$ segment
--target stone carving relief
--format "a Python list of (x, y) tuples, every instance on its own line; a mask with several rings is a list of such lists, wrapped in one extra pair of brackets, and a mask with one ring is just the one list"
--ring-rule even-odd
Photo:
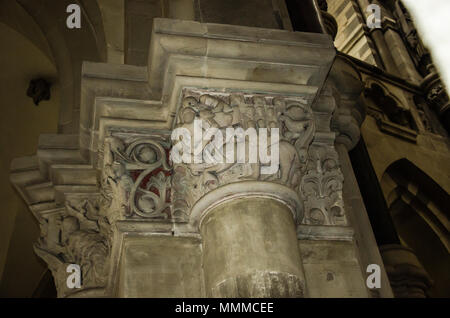
[[(261, 168), (265, 166), (259, 160), (255, 163), (249, 163), (249, 149), (246, 145), (246, 163), (238, 163), (236, 159), (231, 163), (226, 163), (225, 152), (223, 163), (204, 163), (174, 164), (174, 183), (175, 191), (174, 210), (186, 216), (188, 210), (203, 195), (216, 188), (225, 184), (247, 180), (256, 180), (276, 182), (281, 183), (295, 189), (299, 186), (302, 172), (306, 163), (307, 150), (314, 134), (314, 122), (311, 109), (307, 105), (306, 98), (287, 98), (263, 95), (236, 93), (229, 94), (197, 91), (185, 91), (184, 97), (177, 119), (177, 128), (182, 127), (187, 129), (194, 135), (194, 119), (202, 119), (204, 130), (211, 127), (218, 129), (226, 136), (222, 145), (225, 150), (227, 140), (226, 128), (243, 129), (253, 128), (257, 130), (261, 128), (268, 128), (268, 138), (270, 138), (270, 128), (279, 128), (279, 144), (280, 158), (278, 171), (274, 174), (261, 174)], [(204, 150), (212, 140), (204, 140), (201, 146)], [(268, 146), (268, 153), (272, 150), (273, 144)]]
[(81, 272), (81, 289), (96, 288), (102, 288), (106, 285), (109, 267), (110, 243), (110, 225), (108, 220), (100, 211), (97, 200), (77, 199), (66, 201), (65, 209), (43, 215), (40, 220), (41, 236), (35, 246), (35, 251), (48, 265), (54, 277), (59, 296), (65, 296), (78, 291), (67, 287), (66, 282), (68, 275), (66, 271), (69, 264), (76, 264), (80, 266)]
[[(307, 97), (298, 98), (238, 93), (221, 93), (209, 91), (186, 90), (177, 117), (177, 128), (186, 128), (193, 136), (195, 119), (201, 119), (203, 123), (207, 123), (206, 128), (213, 127), (221, 131), (223, 136), (226, 136), (226, 128), (230, 127), (246, 129), (251, 128), (279, 128), (279, 170), (273, 174), (262, 174), (261, 169), (264, 165), (259, 161), (255, 163), (248, 163), (248, 151), (245, 163), (227, 163), (224, 157), (223, 163), (182, 163), (174, 164), (173, 187), (173, 195), (174, 213), (187, 220), (191, 206), (205, 194), (222, 185), (247, 180), (269, 181), (285, 185), (297, 191), (304, 200), (307, 213), (302, 223), (307, 224), (339, 225), (346, 224), (343, 208), (342, 193), (342, 175), (339, 168), (337, 154), (332, 146), (311, 145), (315, 132), (314, 114), (308, 104)], [(200, 146), (204, 150), (212, 140), (203, 140)], [(225, 150), (226, 139), (222, 145)], [(175, 140), (174, 144), (183, 141)]]
[[(202, 138), (201, 141), (176, 139), (169, 143), (167, 135), (113, 132), (106, 138), (99, 162), (102, 162), (101, 177), (101, 206), (111, 223), (119, 219), (172, 219), (177, 222), (188, 222), (191, 209), (198, 200), (206, 194), (223, 185), (249, 180), (279, 183), (296, 191), (304, 203), (303, 220), (298, 220), (301, 224), (346, 225), (342, 197), (342, 184), (343, 178), (339, 168), (337, 155), (332, 144), (314, 141), (316, 129), (316, 120), (313, 112), (308, 103), (309, 96), (296, 97), (194, 90), (185, 90), (176, 118), (176, 128), (186, 128), (192, 137), (196, 134), (195, 120), (201, 119), (203, 137), (209, 128), (214, 128), (222, 133), (221, 149), (219, 155), (223, 160), (210, 162), (206, 160), (177, 163), (171, 160), (170, 149), (180, 142), (189, 142), (190, 158), (194, 158), (196, 153), (210, 147), (214, 139)], [(255, 161), (249, 162), (250, 153), (249, 136), (245, 136), (245, 162), (237, 161), (238, 143), (231, 143), (234, 150), (234, 160), (229, 161), (225, 150), (230, 139), (237, 136), (227, 134), (227, 128), (233, 128), (235, 133), (240, 129), (243, 133), (252, 128), (257, 132), (257, 149), (262, 146), (269, 157), (276, 144), (279, 150), (279, 162), (275, 173), (269, 174), (262, 173), (262, 169), (271, 163), (262, 162), (259, 155)], [(267, 128), (266, 148), (261, 143), (259, 128)], [(272, 140), (273, 128), (278, 129), (279, 138)]]
[(171, 177), (172, 171), (168, 161), (169, 145), (163, 138), (157, 136), (153, 138), (125, 134), (121, 136), (111, 136), (105, 139), (103, 154), (103, 164), (101, 184), (102, 203), (112, 221), (122, 218), (170, 218)]
[(435, 107), (440, 113), (444, 113), (447, 109), (446, 108), (449, 104), (449, 97), (442, 83), (443, 82), (437, 82), (433, 84), (435, 85), (430, 85), (430, 87), (427, 93), (426, 97), (429, 104), (435, 106)]
[(339, 168), (338, 155), (332, 146), (316, 144), (313, 143), (309, 150), (309, 155), (307, 173), (303, 177), (300, 189), (300, 195), (304, 202), (304, 217), (303, 224), (320, 225), (346, 225), (347, 221), (345, 216), (342, 196), (343, 176)]

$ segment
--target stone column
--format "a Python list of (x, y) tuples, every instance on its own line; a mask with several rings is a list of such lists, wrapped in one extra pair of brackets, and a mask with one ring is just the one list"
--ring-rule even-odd
[[(341, 196), (342, 179), (334, 149), (335, 135), (329, 129), (334, 106), (329, 94), (315, 103), (335, 56), (335, 49), (329, 37), (323, 34), (311, 34), (157, 18), (154, 23), (147, 67), (89, 63), (84, 64), (81, 97), (80, 136), (51, 136), (52, 140), (61, 140), (63, 151), (53, 144), (39, 149), (39, 157), (24, 161), (19, 166), (14, 183), (41, 222), (43, 229), (38, 251), (52, 269), (60, 296), (161, 297), (247, 296), (252, 297), (303, 297), (331, 287), (322, 284), (308, 289), (316, 280), (315, 272), (322, 273), (323, 267), (318, 268), (316, 260), (323, 255), (321, 246), (308, 244), (302, 252), (297, 239), (311, 238), (311, 243), (317, 235), (334, 237), (337, 230), (348, 232)], [(250, 153), (244, 150), (244, 161), (177, 162), (173, 156), (179, 141), (172, 135), (179, 127), (195, 134), (195, 119), (202, 120), (205, 134), (208, 127), (226, 136), (226, 130), (232, 128), (246, 140), (253, 138), (247, 133), (253, 130), (258, 152), (256, 161), (249, 161)], [(83, 280), (82, 289), (66, 289), (66, 264), (80, 264)], [(337, 273), (333, 289), (338, 291), (345, 276)], [(212, 144), (211, 136), (199, 144), (202, 151)], [(313, 254), (307, 265), (302, 263), (301, 254), (305, 258)], [(358, 289), (365, 288), (361, 279), (357, 284)], [(277, 148), (280, 156), (271, 157)]]
[(274, 199), (248, 196), (244, 198), (227, 201), (209, 210), (202, 220), (200, 228), (203, 239), (203, 256), (206, 291), (208, 297), (303, 297), (305, 293), (304, 275), (297, 245), (296, 230), (293, 216), (288, 206)]
[(380, 55), (386, 71), (389, 73), (394, 74), (398, 74), (399, 71), (395, 63), (390, 50), (388, 47), (385, 39), (382, 30), (378, 29), (374, 29), (371, 33), (373, 39), (377, 47), (378, 51)]
[[(204, 162), (176, 163), (174, 169), (175, 198), (174, 203), (177, 218), (185, 216), (200, 233), (203, 247), (203, 265), (206, 295), (212, 297), (302, 297), (306, 294), (304, 274), (297, 241), (296, 226), (303, 213), (301, 201), (296, 190), (306, 167), (303, 162), (314, 130), (313, 114), (302, 98), (275, 96), (262, 94), (222, 93), (211, 91), (192, 90), (185, 93), (178, 119), (178, 127), (187, 131), (193, 130), (193, 140), (199, 131), (208, 126), (213, 127), (230, 142), (229, 129), (235, 130), (231, 140), (244, 141), (245, 159), (251, 159), (251, 150), (259, 152), (258, 162), (220, 162), (224, 153), (229, 151), (228, 143), (215, 149), (216, 152), (224, 151), (211, 163)], [(273, 162), (275, 170), (265, 174), (260, 152), (275, 153), (280, 164)], [(205, 151), (212, 145), (212, 141), (203, 139), (202, 155), (205, 160)], [(195, 129), (194, 113), (204, 128)], [(175, 140), (172, 153), (176, 152), (183, 140)], [(231, 145), (239, 158), (240, 144)], [(259, 147), (252, 147), (252, 139)], [(275, 139), (280, 130), (280, 141)], [(267, 143), (268, 149), (263, 145), (268, 137)], [(241, 140), (239, 130), (245, 138)], [(190, 146), (190, 140), (185, 146)]]
[(403, 246), (399, 244), (389, 244), (387, 245), (380, 246), (380, 251), (382, 255), (392, 288), (396, 298), (427, 298), (427, 291), (432, 285), (432, 280), (420, 262), (412, 249)]
[(402, 76), (418, 86), (422, 80), (422, 78), (419, 73), (418, 73), (406, 47), (398, 31), (388, 27), (384, 34), (386, 42), (399, 71)]
[(334, 88), (337, 109), (334, 114), (332, 121), (332, 126), (337, 135), (335, 147), (339, 157), (340, 168), (342, 172), (344, 181), (342, 192), (345, 206), (349, 223), (354, 231), (354, 242), (358, 247), (359, 261), (363, 277), (367, 275), (366, 270), (367, 266), (371, 264), (376, 264), (380, 266), (381, 272), (381, 289), (369, 289), (371, 297), (393, 297), (392, 291), (389, 282), (377, 244), (374, 233), (374, 229), (371, 223), (362, 197), (351, 161), (348, 152), (356, 147), (360, 139), (360, 127), (365, 117), (365, 108), (361, 101), (360, 96), (363, 88), (360, 75), (356, 69), (352, 66), (352, 62), (343, 56), (338, 55), (330, 73), (328, 80), (328, 84)]

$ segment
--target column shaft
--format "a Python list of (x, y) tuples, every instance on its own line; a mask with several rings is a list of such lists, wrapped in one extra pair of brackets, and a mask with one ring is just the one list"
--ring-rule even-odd
[(303, 297), (305, 292), (304, 276), (298, 247), (294, 220), (291, 212), (287, 206), (273, 199), (253, 197), (231, 200), (211, 209), (204, 218), (200, 228), (203, 240), (204, 265), (206, 290), (207, 296), (218, 297)]

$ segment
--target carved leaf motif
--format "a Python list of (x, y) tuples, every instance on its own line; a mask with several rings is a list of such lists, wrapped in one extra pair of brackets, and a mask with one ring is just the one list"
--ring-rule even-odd
[(107, 142), (104, 148), (111, 151), (112, 163), (106, 160), (107, 157), (105, 152), (105, 165), (103, 169), (105, 176), (102, 183), (104, 196), (109, 200), (108, 210), (114, 215), (113, 219), (124, 217), (167, 218), (171, 213), (165, 213), (166, 209), (170, 208), (170, 198), (167, 193), (169, 193), (171, 188), (171, 179), (172, 169), (168, 163), (167, 152), (163, 145), (164, 140), (148, 138), (131, 138), (123, 140), (115, 136), (107, 137)]
[(80, 265), (83, 281), (82, 288), (97, 288), (105, 286), (108, 273), (108, 268), (110, 249), (108, 226), (104, 226), (107, 222), (100, 213), (97, 200), (84, 199), (78, 200), (66, 200), (66, 206), (64, 210), (56, 214), (51, 214), (40, 220), (41, 226), (45, 231), (41, 232), (41, 237), (35, 247), (35, 251), (48, 265), (54, 277), (59, 296), (64, 296), (73, 292), (73, 290), (69, 290), (65, 284), (67, 276), (66, 269), (68, 264), (76, 264)]
[(167, 214), (163, 213), (170, 205), (168, 201), (167, 192), (171, 185), (171, 176), (166, 177), (162, 171), (156, 175), (152, 176), (144, 189), (138, 187), (142, 179), (152, 171), (147, 170), (139, 176), (135, 183), (135, 187), (132, 191), (132, 196), (134, 199), (131, 206), (133, 212), (142, 217), (151, 218), (159, 218), (157, 217), (168, 218)]
[[(279, 128), (281, 134), (279, 143), (280, 159), (278, 171), (272, 175), (265, 175), (260, 172), (263, 166), (259, 161), (255, 163), (177, 164), (174, 170), (174, 180), (183, 180), (182, 185), (174, 186), (174, 203), (177, 214), (185, 216), (189, 214), (189, 210), (198, 199), (210, 191), (225, 184), (247, 180), (259, 180), (280, 183), (297, 190), (306, 168), (308, 148), (311, 143), (315, 129), (313, 113), (304, 97), (291, 97), (273, 96), (258, 94), (229, 93), (195, 90), (185, 90), (180, 109), (177, 115), (177, 127), (184, 127), (194, 135), (194, 119), (201, 119), (205, 126), (218, 128), (226, 137), (226, 128), (240, 128), (244, 130), (251, 128)], [(179, 170), (178, 167), (185, 167), (187, 170)], [(205, 141), (202, 145), (202, 149), (207, 145)]]

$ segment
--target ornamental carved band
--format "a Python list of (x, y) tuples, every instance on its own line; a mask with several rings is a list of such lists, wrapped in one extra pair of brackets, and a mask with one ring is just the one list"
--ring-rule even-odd
[[(323, 113), (317, 113), (310, 108), (311, 96), (287, 96), (192, 90), (185, 90), (175, 118), (173, 131), (110, 129), (98, 154), (97, 167), (99, 174), (99, 193), (65, 197), (65, 207), (43, 213), (40, 219), (42, 236), (35, 248), (38, 255), (48, 263), (57, 283), (58, 295), (64, 297), (77, 293), (66, 286), (67, 268), (68, 264), (80, 264), (83, 290), (106, 288), (108, 281), (114, 228), (117, 221), (143, 221), (164, 220), (176, 223), (192, 223), (191, 213), (195, 204), (209, 193), (223, 186), (248, 181), (281, 185), (298, 197), (300, 204), (295, 212), (296, 222), (300, 225), (310, 225), (343, 226), (347, 224), (343, 205), (342, 192), (343, 177), (339, 165), (338, 156), (334, 148), (334, 133), (330, 132), (327, 124)], [(258, 158), (255, 162), (238, 161), (174, 163), (171, 156), (173, 150), (182, 140), (175, 138), (172, 133), (176, 128), (183, 128), (193, 133), (195, 120), (202, 120), (205, 129), (214, 128), (226, 136), (227, 127), (242, 132), (246, 143), (251, 138), (244, 133), (253, 128), (257, 133), (256, 144), (259, 148), (265, 137), (266, 154), (270, 155), (276, 147), (279, 152), (276, 172), (269, 174), (261, 172), (271, 163), (263, 162)], [(213, 140), (202, 139), (200, 150), (207, 148)], [(272, 129), (277, 129), (278, 139), (273, 140)], [(245, 159), (249, 159), (249, 150), (245, 148)], [(260, 138), (264, 128), (268, 128), (264, 137)], [(234, 149), (235, 156), (240, 150)]]
[[(226, 128), (234, 128), (233, 139), (243, 138), (249, 143), (250, 136), (245, 134), (250, 129), (257, 131), (259, 137), (263, 128), (267, 128), (265, 150), (269, 154), (276, 147), (279, 152), (276, 172), (271, 174), (261, 173), (262, 169), (269, 164), (260, 160), (249, 161), (249, 147), (245, 148), (245, 161), (227, 161), (223, 152), (224, 160), (216, 162), (205, 162), (173, 163), (170, 150), (183, 140), (166, 132), (155, 132), (144, 134), (120, 132), (112, 132), (105, 140), (102, 159), (102, 201), (111, 222), (118, 219), (171, 219), (177, 222), (190, 222), (190, 210), (198, 200), (208, 193), (224, 185), (245, 181), (261, 181), (281, 184), (295, 190), (303, 204), (302, 211), (297, 211), (298, 224), (323, 225), (346, 225), (342, 196), (342, 187), (343, 177), (339, 167), (337, 154), (334, 149), (333, 145), (316, 138), (316, 121), (315, 114), (308, 105), (310, 96), (286, 97), (274, 95), (251, 94), (193, 90), (185, 90), (176, 118), (176, 128), (183, 128), (193, 135), (195, 130), (194, 121), (201, 119), (203, 132), (210, 128), (216, 129), (229, 139)], [(209, 147), (215, 138), (201, 139), (200, 152)], [(271, 134), (273, 127), (279, 130), (279, 138), (274, 144)], [(261, 139), (257, 138), (254, 143), (261, 148)], [(234, 143), (234, 160), (239, 151)], [(223, 139), (223, 149), (228, 140)]]

